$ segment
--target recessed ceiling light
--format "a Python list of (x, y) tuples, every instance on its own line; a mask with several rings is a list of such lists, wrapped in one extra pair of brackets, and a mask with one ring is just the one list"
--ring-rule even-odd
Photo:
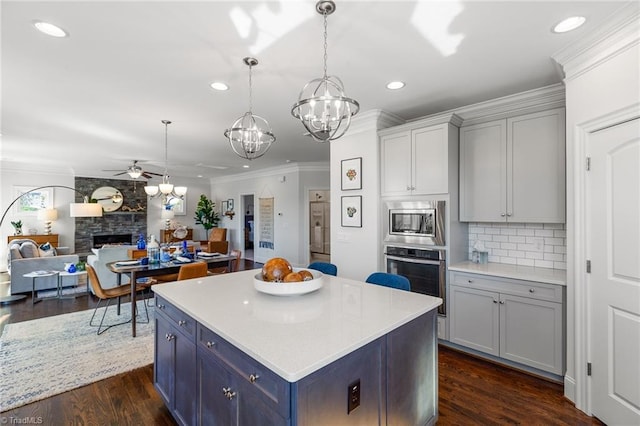
[(211, 82), (211, 87), (216, 90), (221, 91), (225, 91), (229, 89), (229, 88), (225, 83), (219, 82), (213, 82), (212, 84)]
[(401, 81), (392, 81), (387, 84), (386, 87), (391, 90), (397, 90), (403, 88), (405, 85), (405, 83)]
[(55, 37), (59, 37), (59, 38), (68, 36), (67, 32), (61, 28), (53, 24), (41, 21), (34, 21), (33, 24), (38, 30), (47, 35)]
[(574, 30), (584, 24), (587, 18), (580, 16), (574, 16), (565, 19), (554, 26), (552, 31), (556, 33), (563, 33)]
[(246, 165), (241, 166), (244, 168), (250, 168), (250, 166), (245, 164)]

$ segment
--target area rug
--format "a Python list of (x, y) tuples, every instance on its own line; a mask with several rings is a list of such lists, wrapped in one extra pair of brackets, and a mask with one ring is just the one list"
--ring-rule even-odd
[[(154, 343), (154, 309), (149, 307), (149, 324), (137, 323), (137, 337), (133, 338), (130, 323), (110, 328), (98, 337), (96, 328), (88, 325), (94, 309), (6, 325), (0, 340), (0, 412), (24, 405), (128, 371), (153, 363)], [(108, 325), (118, 321), (115, 306), (110, 306), (105, 320)], [(122, 304), (122, 314), (125, 320), (130, 316), (130, 304)], [(144, 316), (143, 308), (140, 301), (138, 307)]]

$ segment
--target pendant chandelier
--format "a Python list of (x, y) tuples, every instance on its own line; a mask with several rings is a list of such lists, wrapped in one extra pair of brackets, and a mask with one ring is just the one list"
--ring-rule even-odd
[(165, 126), (165, 166), (164, 173), (162, 177), (162, 183), (157, 186), (153, 185), (148, 185), (143, 188), (149, 197), (162, 197), (162, 202), (165, 206), (170, 198), (176, 198), (183, 199), (183, 198), (187, 191), (187, 187), (183, 186), (178, 186), (174, 187), (174, 185), (170, 183), (169, 179), (167, 162), (168, 144), (168, 126), (172, 122), (168, 120), (162, 120), (162, 122)]
[(258, 64), (257, 58), (245, 57), (243, 60), (245, 64), (249, 66), (249, 111), (235, 121), (231, 127), (225, 130), (224, 135), (228, 139), (233, 150), (240, 157), (250, 160), (261, 157), (267, 152), (271, 145), (276, 139), (268, 123), (264, 118), (252, 114), (252, 67)]
[(324, 16), (324, 77), (312, 80), (305, 85), (300, 93), (298, 100), (291, 110), (292, 115), (300, 120), (313, 139), (319, 142), (325, 142), (337, 139), (344, 135), (350, 125), (351, 117), (359, 111), (359, 102), (345, 96), (342, 82), (337, 76), (327, 76), (327, 16), (333, 13), (336, 7), (334, 2), (330, 0), (321, 0), (316, 5), (316, 11)]

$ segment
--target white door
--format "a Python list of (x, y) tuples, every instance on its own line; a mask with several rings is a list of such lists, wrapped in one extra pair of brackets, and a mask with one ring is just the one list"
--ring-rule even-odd
[(587, 258), (591, 260), (591, 271), (587, 279), (590, 304), (589, 308), (590, 324), (589, 352), (592, 365), (592, 380), (590, 384), (592, 413), (607, 424), (616, 425), (640, 425), (640, 118), (589, 134), (586, 147), (591, 160), (591, 169), (587, 174)]

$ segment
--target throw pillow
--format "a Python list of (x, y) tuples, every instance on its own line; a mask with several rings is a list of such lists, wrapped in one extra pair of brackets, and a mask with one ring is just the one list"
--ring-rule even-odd
[(33, 258), (40, 257), (39, 252), (37, 245), (30, 241), (29, 241), (22, 243), (20, 247), (20, 252), (23, 258)]
[(49, 242), (48, 242), (41, 245), (40, 244), (39, 251), (40, 257), (53, 257), (57, 255), (55, 248), (53, 248)]

